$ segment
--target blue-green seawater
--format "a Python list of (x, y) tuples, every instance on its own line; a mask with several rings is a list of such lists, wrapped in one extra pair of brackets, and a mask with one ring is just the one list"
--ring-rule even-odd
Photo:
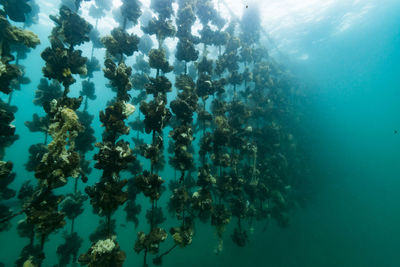
[[(164, 260), (164, 266), (217, 266), (326, 267), (347, 266), (351, 267), (400, 266), (400, 35), (400, 3), (396, 1), (380, 3), (376, 0), (376, 5), (360, 23), (339, 34), (330, 34), (332, 25), (328, 17), (317, 25), (310, 25), (305, 36), (293, 43), (309, 55), (307, 60), (291, 59), (290, 54), (280, 59), (305, 86), (310, 101), (304, 131), (310, 135), (308, 146), (312, 169), (310, 180), (310, 195), (303, 205), (292, 212), (288, 228), (280, 228), (274, 222), (255, 225), (255, 230), (247, 247), (239, 248), (232, 243), (229, 236), (232, 226), (226, 232), (223, 252), (216, 256), (213, 251), (217, 242), (214, 228), (197, 222), (193, 244), (184, 249), (177, 249)], [(42, 111), (39, 107), (33, 106), (34, 91), (42, 76), (41, 69), (44, 63), (39, 54), (48, 44), (47, 38), (53, 25), (35, 25), (30, 29), (39, 35), (43, 43), (32, 51), (26, 60), (20, 60), (32, 82), (13, 94), (13, 104), (18, 106), (15, 122), (20, 139), (7, 149), (5, 159), (13, 162), (17, 178), (11, 187), (17, 190), (26, 179), (34, 179), (33, 174), (26, 171), (24, 165), (27, 160), (29, 145), (43, 141), (43, 134), (29, 132), (24, 123), (32, 118), (33, 113)], [(121, 207), (112, 218), (117, 219), (118, 242), (128, 256), (124, 266), (141, 266), (143, 257), (132, 250), (137, 236), (133, 224), (125, 222), (125, 216)], [(15, 226), (20, 217), (12, 221), (14, 226), (9, 232), (0, 232), (0, 261), (11, 267), (28, 240), (18, 237)], [(89, 112), (95, 114), (94, 125), (96, 137), (100, 141), (102, 130), (97, 114), (115, 94), (103, 85), (107, 82), (101, 72), (94, 72), (94, 78), (97, 88), (97, 99), (89, 105)], [(91, 207), (87, 201), (85, 205), (85, 212), (76, 219), (76, 229), (84, 241), (80, 253), (85, 252), (91, 245), (87, 235), (96, 229), (99, 217), (91, 213)], [(45, 246), (46, 258), (42, 266), (52, 266), (57, 263), (56, 248), (62, 241), (61, 232), (53, 234)], [(102, 173), (94, 169), (87, 184), (92, 185)], [(161, 174), (167, 181), (174, 176), (173, 169), (166, 168)], [(67, 186), (56, 192), (70, 193), (73, 186), (71, 181)], [(148, 200), (138, 197), (144, 211), (149, 205)], [(79, 91), (78, 84), (71, 87), (72, 95), (77, 96)], [(86, 55), (90, 54), (90, 47), (82, 46)], [(100, 60), (103, 56), (102, 52), (96, 50), (95, 54)], [(177, 223), (174, 219), (168, 218), (166, 225)], [(140, 223), (138, 229), (147, 230), (145, 223)], [(169, 239), (164, 247), (168, 247), (173, 242)], [(71, 226), (68, 220), (65, 231)], [(161, 201), (168, 198), (167, 192)], [(86, 157), (92, 158), (94, 151)]]

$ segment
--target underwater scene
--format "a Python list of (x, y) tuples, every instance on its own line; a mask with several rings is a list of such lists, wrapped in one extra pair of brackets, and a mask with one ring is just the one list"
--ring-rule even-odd
[(209, 267), (400, 267), (400, 0), (28, 0), (0, 0), (0, 266), (45, 267), (68, 266), (115, 267), (128, 266)]

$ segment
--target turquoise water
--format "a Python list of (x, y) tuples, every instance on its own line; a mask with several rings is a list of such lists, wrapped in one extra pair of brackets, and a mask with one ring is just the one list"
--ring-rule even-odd
[[(320, 24), (310, 25), (305, 34), (294, 41), (291, 48), (301, 50), (309, 56), (307, 60), (298, 60), (282, 47), (281, 53), (285, 56), (278, 58), (305, 88), (307, 98), (306, 115), (302, 131), (306, 134), (308, 159), (307, 163), (311, 168), (303, 203), (291, 211), (289, 227), (281, 228), (273, 221), (254, 224), (255, 230), (245, 248), (238, 247), (231, 242), (229, 235), (233, 230), (233, 225), (228, 226), (224, 239), (224, 251), (217, 255), (213, 252), (218, 241), (214, 229), (209, 224), (197, 223), (192, 245), (185, 248), (178, 248), (163, 260), (163, 266), (378, 266), (400, 266), (399, 249), (400, 225), (400, 182), (399, 177), (400, 115), (400, 22), (398, 18), (400, 5), (394, 1), (377, 4), (360, 22), (340, 34), (331, 34), (336, 13), (344, 10), (334, 10)], [(20, 139), (7, 149), (5, 159), (13, 162), (17, 177), (10, 187), (17, 190), (26, 179), (34, 179), (33, 174), (26, 171), (24, 165), (28, 158), (29, 145), (43, 141), (43, 134), (32, 133), (24, 126), (24, 122), (32, 119), (32, 113), (43, 111), (32, 104), (36, 87), (42, 77), (41, 68), (44, 64), (39, 54), (49, 45), (47, 38), (53, 25), (34, 25), (29, 29), (38, 34), (42, 42), (21, 64), (25, 65), (32, 84), (22, 86), (22, 90), (14, 92), (12, 102), (19, 108), (14, 121)], [(142, 266), (143, 256), (132, 251), (137, 235), (132, 223), (126, 223), (124, 210), (120, 208), (113, 216), (117, 221), (118, 242), (127, 255), (124, 266)], [(8, 231), (0, 232), (0, 239), (4, 245), (1, 250), (0, 262), (12, 267), (27, 239), (18, 237), (15, 226), (21, 216), (12, 220), (13, 227)], [(101, 140), (102, 129), (98, 114), (115, 94), (103, 86), (107, 81), (101, 72), (95, 72), (93, 80), (97, 87), (97, 99), (89, 104), (88, 112), (95, 115), (93, 124), (96, 139)], [(79, 253), (84, 253), (91, 245), (87, 235), (96, 228), (99, 217), (91, 212), (91, 207), (87, 200), (84, 206), (85, 212), (76, 219), (75, 227), (84, 240)], [(71, 228), (68, 220), (65, 228), (52, 235), (44, 248), (46, 256), (43, 266), (52, 266), (57, 263), (56, 247), (63, 242), (61, 231)], [(89, 185), (93, 184), (102, 173), (94, 168), (89, 178)], [(160, 175), (172, 179), (175, 171), (168, 166)], [(73, 191), (73, 182), (55, 192), (65, 194)], [(166, 227), (177, 224), (177, 219), (167, 215)], [(78, 96), (79, 83), (71, 86), (71, 96)], [(149, 208), (149, 201), (140, 195), (137, 202)], [(104, 51), (95, 49), (95, 56), (102, 62)], [(90, 53), (91, 45), (85, 45), (81, 47), (87, 57)], [(169, 238), (163, 246), (164, 250), (174, 243)], [(91, 159), (98, 149), (87, 153), (86, 159)], [(164, 193), (161, 202), (167, 201), (170, 193)], [(145, 223), (139, 225), (138, 230), (145, 230)], [(144, 167), (148, 169), (148, 163), (144, 161)], [(82, 191), (85, 185), (79, 184)], [(274, 40), (279, 44), (283, 40)]]

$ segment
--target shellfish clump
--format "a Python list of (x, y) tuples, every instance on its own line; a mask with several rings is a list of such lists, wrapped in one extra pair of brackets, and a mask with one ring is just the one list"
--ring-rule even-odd
[(115, 244), (113, 240), (111, 239), (106, 239), (104, 240), (100, 240), (93, 246), (92, 250), (92, 254), (100, 254), (109, 253), (115, 248)]

